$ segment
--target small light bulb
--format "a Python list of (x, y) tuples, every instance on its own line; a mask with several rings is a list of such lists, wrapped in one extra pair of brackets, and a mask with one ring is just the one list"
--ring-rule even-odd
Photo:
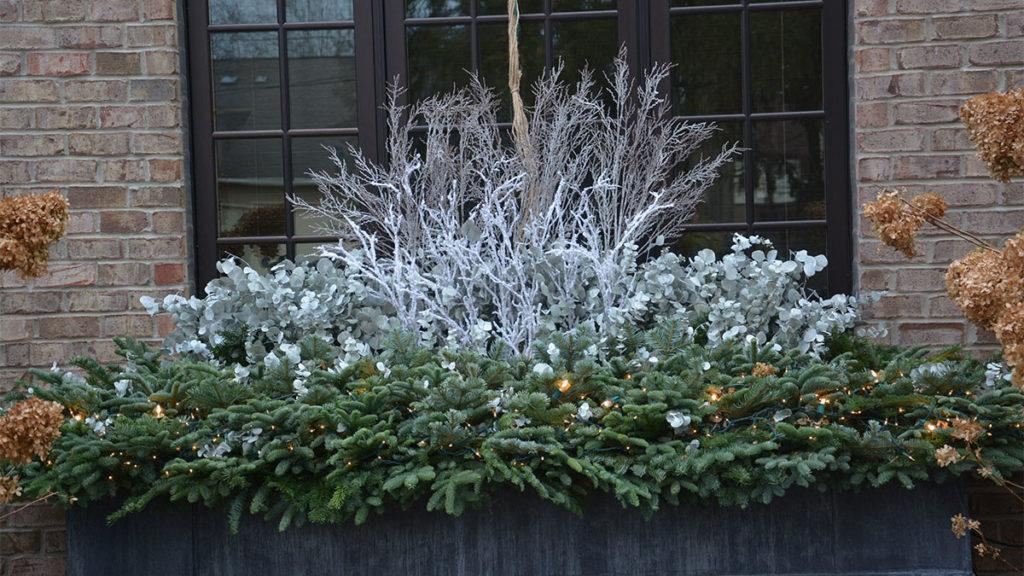
[(565, 393), (572, 387), (572, 382), (567, 379), (562, 378), (556, 382), (556, 386), (560, 392)]

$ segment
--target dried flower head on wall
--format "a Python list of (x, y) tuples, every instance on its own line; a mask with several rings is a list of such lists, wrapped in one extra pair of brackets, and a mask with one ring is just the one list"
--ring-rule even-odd
[(58, 240), (64, 233), (68, 215), (69, 203), (56, 191), (40, 195), (32, 195), (6, 198), (0, 201), (0, 270), (16, 270), (24, 277), (36, 277), (42, 275), (46, 270), (49, 253), (49, 246)]

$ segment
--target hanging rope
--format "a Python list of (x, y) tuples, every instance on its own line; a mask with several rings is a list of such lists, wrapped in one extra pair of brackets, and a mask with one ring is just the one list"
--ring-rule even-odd
[(508, 81), (511, 95), (513, 116), (512, 129), (513, 140), (517, 150), (524, 163), (528, 175), (526, 190), (524, 194), (522, 206), (523, 222), (533, 210), (536, 199), (536, 165), (529, 135), (529, 127), (524, 104), (520, 92), (520, 84), (522, 73), (519, 56), (518, 33), (519, 13), (518, 0), (508, 0), (507, 6), (508, 14), (508, 34), (509, 56)]

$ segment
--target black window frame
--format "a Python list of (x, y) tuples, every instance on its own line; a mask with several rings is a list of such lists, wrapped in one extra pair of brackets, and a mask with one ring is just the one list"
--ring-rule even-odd
[[(473, 67), (477, 66), (479, 51), (476, 32), (478, 24), (507, 22), (506, 15), (477, 15), (475, 0), (470, 15), (408, 19), (405, 13), (405, 0), (353, 0), (353, 20), (342, 22), (285, 22), (285, 0), (277, 0), (278, 22), (265, 24), (209, 24), (208, 0), (185, 0), (189, 98), (191, 172), (194, 213), (195, 278), (198, 289), (217, 276), (216, 265), (221, 245), (248, 243), (285, 243), (288, 257), (294, 258), (296, 243), (330, 241), (334, 238), (293, 235), (293, 218), (288, 217), (285, 236), (219, 238), (214, 150), (217, 140), (241, 138), (280, 138), (282, 145), (282, 169), (286, 194), (292, 192), (291, 141), (292, 137), (327, 136), (350, 136), (357, 133), (364, 153), (373, 160), (382, 157), (387, 119), (382, 108), (388, 81), (406, 79), (406, 26), (420, 24), (469, 24)], [(631, 68), (639, 71), (671, 58), (669, 28), (671, 15), (731, 12), (741, 13), (742, 114), (680, 116), (693, 121), (742, 121), (744, 142), (753, 142), (752, 123), (758, 120), (783, 120), (813, 117), (822, 119), (824, 126), (824, 158), (825, 218), (819, 220), (755, 221), (753, 170), (745, 168), (746, 222), (729, 224), (692, 222), (686, 226), (686, 231), (757, 233), (815, 228), (824, 229), (829, 267), (828, 283), (830, 292), (852, 291), (853, 257), (852, 203), (849, 150), (847, 0), (778, 0), (770, 2), (727, 0), (712, 6), (673, 6), (671, 0), (618, 0), (618, 9), (599, 14), (592, 12), (552, 12), (552, 0), (543, 0), (547, 47), (545, 66), (550, 66), (550, 22), (557, 20), (585, 20), (615, 15), (618, 20), (619, 43), (627, 45)], [(278, 35), (280, 84), (288, 87), (287, 32), (291, 30), (338, 29), (354, 29), (358, 112), (356, 129), (292, 129), (289, 125), (290, 106), (288, 89), (281, 89), (281, 129), (215, 132), (209, 36), (214, 32), (275, 31)], [(755, 11), (795, 10), (820, 7), (822, 14), (822, 110), (815, 111), (753, 113), (750, 94), (751, 60), (749, 15)], [(748, 148), (742, 152), (747, 167), (752, 166), (752, 150)], [(523, 15), (523, 20), (540, 19), (534, 15)]]

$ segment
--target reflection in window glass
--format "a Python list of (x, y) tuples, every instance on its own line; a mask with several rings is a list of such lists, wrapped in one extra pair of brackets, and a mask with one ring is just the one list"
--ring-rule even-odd
[[(507, 0), (478, 0), (478, 13), (482, 15), (507, 14)], [(519, 6), (520, 14), (542, 14), (544, 11), (543, 0), (519, 0)]]
[[(705, 192), (704, 200), (699, 207), (693, 222), (742, 223), (746, 222), (746, 199), (743, 180), (743, 158), (741, 153), (736, 153), (735, 160), (721, 167), (717, 180)], [(701, 159), (713, 158), (719, 154), (724, 146), (743, 142), (743, 124), (738, 122), (718, 123), (718, 130), (696, 150), (690, 155), (685, 164), (685, 169), (691, 169)]]
[(268, 272), (272, 267), (285, 259), (287, 255), (285, 244), (276, 243), (250, 243), (246, 244), (222, 244), (219, 260), (229, 256), (234, 256), (240, 259), (246, 264), (262, 274)]
[(674, 112), (679, 115), (694, 115), (742, 112), (740, 12), (716, 14), (698, 14), (673, 17), (671, 21), (671, 43), (673, 68), (671, 75)]
[[(511, 117), (511, 97), (508, 91), (508, 41), (506, 24), (480, 24), (478, 35), (480, 46), (480, 75), (486, 85), (493, 89), (500, 100), (499, 121), (509, 121)], [(545, 60), (544, 27), (542, 22), (522, 21), (520, 25), (520, 35), (519, 39), (520, 61), (523, 73), (521, 80), (521, 94), (527, 106), (532, 104), (532, 86), (542, 73)]]
[[(344, 162), (348, 157), (348, 145), (358, 146), (358, 137), (352, 137), (321, 137), (293, 138), (291, 142), (293, 194), (314, 205), (319, 201), (320, 193), (309, 172), (325, 172), (335, 175), (340, 169), (331, 159), (330, 147), (335, 149), (340, 159)], [(295, 235), (319, 235), (323, 232), (320, 228), (322, 222), (298, 209), (293, 214), (295, 224), (294, 231)]]
[[(805, 250), (811, 255), (827, 255), (826, 228), (811, 228), (809, 229), (799, 229), (757, 232), (759, 235), (770, 240), (778, 251), (779, 258), (789, 259), (792, 253), (801, 250)], [(841, 266), (841, 263), (831, 263), (825, 270), (808, 279), (807, 287), (823, 295), (828, 293), (828, 279), (829, 271), (835, 266)]]
[(357, 121), (354, 29), (336, 30), (313, 30), (289, 31), (288, 39), (290, 126), (294, 128), (334, 128), (355, 126)]
[(771, 112), (820, 109), (822, 102), (822, 70), (821, 9), (808, 10), (752, 11), (750, 15), (751, 43), (752, 103), (754, 112)]
[(561, 58), (565, 66), (562, 78), (567, 81), (573, 81), (579, 77), (578, 71), (588, 66), (596, 75), (596, 80), (603, 82), (603, 75), (611, 72), (613, 63), (619, 49), (617, 23), (615, 20), (603, 20), (579, 20), (557, 21), (552, 22), (554, 58)]
[(595, 10), (613, 10), (617, 8), (618, 0), (552, 0), (552, 12), (565, 12)]
[(353, 20), (353, 0), (287, 0), (286, 5), (286, 22), (315, 22), (348, 21)]
[(733, 238), (736, 232), (726, 231), (691, 231), (683, 234), (673, 245), (671, 249), (677, 254), (688, 257), (693, 257), (700, 251), (704, 249), (711, 249), (719, 257), (730, 252)]
[(276, 0), (209, 0), (209, 23), (213, 25), (232, 24), (277, 23), (277, 5)]
[(406, 0), (406, 18), (419, 18), (452, 16), (469, 15), (469, 5), (471, 0)]
[(280, 128), (280, 81), (278, 57), (278, 41), (276, 32), (215, 33), (211, 37), (212, 76), (215, 129), (220, 131)]
[(282, 152), (280, 139), (233, 139), (217, 141), (215, 154), (216, 168), (216, 188), (218, 203), (218, 217), (221, 236), (244, 237), (286, 234), (287, 212), (285, 208), (282, 169)]
[(824, 163), (824, 139), (822, 121), (813, 119), (799, 119), (795, 120), (758, 122), (754, 124), (754, 137), (755, 185), (754, 189), (755, 221), (778, 221), (820, 219), (825, 219)]
[(456, 86), (465, 85), (470, 77), (468, 71), (471, 67), (469, 30), (466, 25), (455, 26), (410, 26), (406, 28), (407, 40), (409, 87), (410, 100), (416, 101), (435, 94), (449, 92)]

